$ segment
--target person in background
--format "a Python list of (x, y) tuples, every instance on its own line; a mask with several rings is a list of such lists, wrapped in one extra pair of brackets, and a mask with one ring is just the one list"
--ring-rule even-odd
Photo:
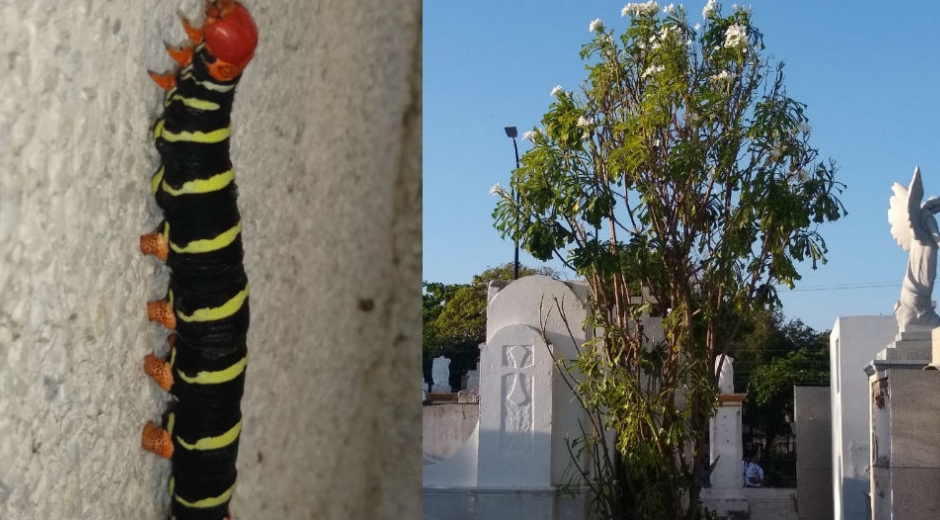
[(758, 463), (760, 459), (759, 452), (746, 452), (742, 466), (743, 480), (743, 487), (762, 487), (764, 479), (764, 472)]

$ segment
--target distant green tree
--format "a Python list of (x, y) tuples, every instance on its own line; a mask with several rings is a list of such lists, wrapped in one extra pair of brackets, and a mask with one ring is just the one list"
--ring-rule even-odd
[[(434, 282), (424, 282), (423, 309), (423, 359), (425, 378), (430, 382), (432, 359), (442, 355), (451, 359), (451, 388), (459, 388), (460, 378), (466, 371), (474, 368), (479, 358), (479, 344), (485, 342), (488, 283), (494, 280), (512, 281), (513, 277), (513, 262), (499, 266), (490, 268), (474, 276), (470, 284), (446, 284)], [(558, 278), (560, 274), (548, 267), (531, 268), (520, 265), (519, 277), (537, 274)]]
[(741, 414), (744, 424), (763, 433), (766, 451), (762, 456), (768, 481), (774, 486), (795, 486), (795, 457), (792, 453), (776, 452), (773, 445), (777, 438), (791, 434), (791, 424), (794, 404), (793, 385), (824, 386), (829, 384), (829, 366), (828, 331), (818, 332), (797, 319), (784, 322), (782, 313), (767, 311), (759, 314), (753, 322), (744, 326), (746, 332), (730, 351), (735, 360), (735, 389), (748, 394)]

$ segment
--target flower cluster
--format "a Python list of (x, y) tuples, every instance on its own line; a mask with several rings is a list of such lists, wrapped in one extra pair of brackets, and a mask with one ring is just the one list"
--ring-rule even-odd
[[(677, 26), (663, 25), (660, 29), (657, 34), (652, 35), (648, 40), (651, 50), (655, 50), (661, 47), (661, 45), (667, 41), (672, 34), (679, 38), (683, 32), (681, 28)], [(646, 49), (647, 45), (645, 42), (641, 41), (637, 43), (637, 47), (641, 49)]]
[(503, 194), (505, 191), (503, 187), (498, 183), (496, 183), (490, 188), (489, 193), (496, 196)]
[(551, 90), (550, 95), (553, 97), (557, 97), (564, 92), (564, 91), (561, 85), (557, 85)]
[(602, 31), (604, 27), (602, 20), (598, 19), (594, 19), (590, 24), (589, 27), (589, 31), (592, 32), (598, 31)]
[(659, 5), (653, 0), (643, 3), (629, 3), (622, 9), (621, 14), (623, 16), (627, 16), (638, 17), (646, 15), (647, 16), (655, 16), (659, 11)]
[(710, 79), (713, 81), (718, 82), (730, 79), (730, 75), (728, 71), (726, 70), (721, 71), (721, 72), (711, 76)]
[(583, 116), (579, 116), (579, 118), (577, 122), (577, 126), (580, 127), (588, 127), (593, 126), (593, 119), (589, 119), (582, 115)]
[(708, 0), (708, 1), (704, 8), (703, 7), (702, 16), (705, 20), (712, 14), (716, 11), (717, 5), (716, 0)]
[(534, 143), (535, 142), (536, 132), (534, 131), (526, 131), (525, 133), (524, 131), (522, 138), (523, 140), (527, 140)]
[(641, 78), (645, 78), (651, 75), (660, 73), (666, 68), (662, 65), (651, 65), (641, 74)]
[(724, 46), (727, 48), (740, 48), (746, 46), (748, 41), (747, 34), (747, 27), (739, 24), (733, 24), (726, 29)]

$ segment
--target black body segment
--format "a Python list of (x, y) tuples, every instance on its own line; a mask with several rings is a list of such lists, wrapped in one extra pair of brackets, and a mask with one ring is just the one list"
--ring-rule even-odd
[(235, 465), (241, 428), (240, 402), (244, 388), (247, 353), (246, 336), (249, 324), (248, 282), (242, 263), (241, 217), (237, 205), (238, 194), (229, 153), (230, 115), (238, 78), (223, 83), (212, 78), (206, 64), (215, 61), (203, 44), (196, 46), (192, 64), (177, 71), (175, 85), (165, 94), (165, 111), (153, 126), (153, 135), (162, 165), (151, 181), (154, 195), (165, 216), (161, 232), (170, 245), (166, 261), (171, 274), (168, 295), (176, 320), (176, 338), (168, 360), (172, 368), (174, 404), (164, 426), (173, 442), (171, 493), (173, 517), (180, 519), (225, 519), (237, 476)]

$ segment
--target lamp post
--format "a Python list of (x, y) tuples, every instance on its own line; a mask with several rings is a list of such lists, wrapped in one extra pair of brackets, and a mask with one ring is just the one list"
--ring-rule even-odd
[[(519, 160), (518, 149), (516, 139), (517, 135), (517, 129), (513, 126), (509, 126), (504, 128), (507, 137), (512, 139), (514, 149), (516, 169), (519, 169)], [(518, 238), (514, 238), (514, 257), (513, 280), (517, 280), (519, 273), (519, 251)], [(519, 200), (518, 200), (514, 187), (511, 194), (514, 201), (518, 204)], [(517, 211), (517, 217), (518, 215), (518, 209)]]

